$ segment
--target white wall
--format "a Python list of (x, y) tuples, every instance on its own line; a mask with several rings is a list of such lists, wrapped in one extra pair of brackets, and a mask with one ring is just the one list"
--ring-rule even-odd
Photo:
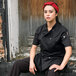
[(19, 34), (19, 22), (18, 18), (19, 20), (18, 15), (18, 0), (8, 0), (8, 20), (9, 34), (9, 42), (10, 54), (10, 58), (12, 55), (14, 59), (15, 57), (15, 55), (18, 51), (19, 53), (19, 43), (18, 45), (19, 41), (19, 38), (18, 40)]

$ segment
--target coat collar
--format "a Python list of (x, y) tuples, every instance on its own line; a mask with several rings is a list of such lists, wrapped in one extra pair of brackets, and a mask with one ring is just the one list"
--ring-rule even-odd
[[(48, 33), (47, 24), (46, 22), (43, 26), (42, 32), (43, 31), (47, 31)], [(54, 30), (58, 24), (57, 21), (56, 23), (49, 32), (52, 30)]]

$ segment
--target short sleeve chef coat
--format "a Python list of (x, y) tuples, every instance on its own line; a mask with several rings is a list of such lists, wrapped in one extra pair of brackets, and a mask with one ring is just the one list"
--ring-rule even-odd
[(37, 64), (39, 63), (37, 62), (38, 63), (35, 62), (37, 68), (40, 67), (40, 68), (38, 69), (43, 70), (47, 69), (50, 65), (55, 64), (56, 61), (56, 64), (60, 64), (61, 63), (63, 58), (65, 54), (65, 47), (70, 46), (71, 46), (71, 43), (68, 31), (65, 27), (60, 24), (61, 23), (56, 22), (56, 23), (50, 31), (48, 31), (46, 22), (44, 25), (43, 25), (39, 27), (38, 28), (35, 33), (34, 40), (33, 41), (33, 45), (40, 45), (41, 50), (40, 51), (40, 57), (37, 58), (40, 58), (40, 62), (39, 67)]

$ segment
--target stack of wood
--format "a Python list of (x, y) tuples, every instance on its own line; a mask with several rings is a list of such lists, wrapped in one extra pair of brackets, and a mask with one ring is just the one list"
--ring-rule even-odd
[(0, 16), (0, 58), (4, 58), (4, 50), (2, 37), (3, 37), (2, 32), (2, 16)]

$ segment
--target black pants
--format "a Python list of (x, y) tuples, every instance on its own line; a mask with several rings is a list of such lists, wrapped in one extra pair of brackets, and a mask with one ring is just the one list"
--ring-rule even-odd
[[(26, 73), (29, 72), (29, 64), (30, 58), (29, 57), (21, 60), (17, 60), (14, 64), (9, 75), (10, 76), (18, 76), (22, 73)], [(54, 69), (50, 70), (46, 69), (48, 70), (46, 70), (43, 72), (45, 76), (59, 76), (59, 72), (57, 71), (58, 72), (54, 72)]]

